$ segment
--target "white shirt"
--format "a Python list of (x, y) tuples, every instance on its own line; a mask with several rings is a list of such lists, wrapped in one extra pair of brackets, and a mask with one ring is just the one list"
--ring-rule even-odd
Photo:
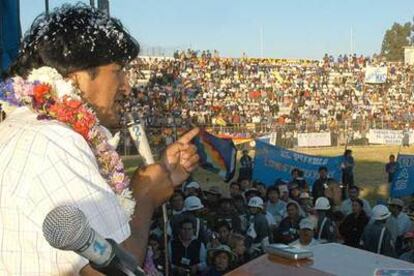
[[(340, 209), (341, 211), (345, 216), (351, 214), (352, 212), (352, 200), (349, 198), (343, 201)], [(363, 209), (367, 216), (370, 217), (371, 215), (371, 209), (370, 205), (368, 201), (364, 199), (360, 199), (363, 201)]]
[(410, 219), (406, 213), (402, 212), (400, 212), (396, 219), (398, 227), (398, 234), (399, 236), (402, 235), (411, 230), (412, 224), (411, 220)]
[(68, 127), (56, 121), (45, 120), (41, 121), (36, 119), (36, 114), (27, 108), (22, 107), (9, 114), (8, 118), (0, 124), (0, 275), (77, 275), (82, 267), (87, 264), (87, 260), (72, 252), (58, 250), (51, 247), (44, 238), (42, 232), (42, 224), (47, 213), (59, 205), (68, 204), (74, 205), (84, 212), (92, 228), (106, 238), (111, 238), (119, 243), (125, 240), (130, 234), (128, 218), (112, 191), (100, 174), (95, 158), (86, 141), (78, 134)]

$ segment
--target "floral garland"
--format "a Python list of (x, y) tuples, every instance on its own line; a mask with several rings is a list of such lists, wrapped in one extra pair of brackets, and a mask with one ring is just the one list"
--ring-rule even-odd
[(90, 105), (82, 101), (80, 90), (74, 87), (71, 81), (66, 80), (54, 69), (50, 67), (40, 67), (42, 68), (32, 70), (26, 81), (20, 77), (14, 77), (0, 83), (0, 103), (3, 109), (7, 114), (15, 108), (21, 106), (28, 106), (39, 115), (36, 117), (40, 120), (56, 120), (65, 124), (84, 137), (93, 151), (99, 166), (100, 173), (117, 196), (120, 203), (131, 220), (135, 207), (135, 202), (129, 187), (129, 179), (125, 172), (122, 161), (120, 157), (113, 146), (108, 142), (108, 138), (101, 127), (94, 111)]

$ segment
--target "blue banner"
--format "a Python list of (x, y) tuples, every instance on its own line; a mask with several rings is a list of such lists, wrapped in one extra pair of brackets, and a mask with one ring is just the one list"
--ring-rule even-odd
[(6, 70), (9, 65), (16, 57), (18, 52), (21, 34), (20, 20), (19, 1), (13, 0), (0, 0), (0, 73), (2, 70)]
[(330, 157), (326, 157), (309, 155), (285, 149), (278, 146), (274, 146), (259, 140), (256, 140), (256, 150), (253, 174), (253, 179), (262, 182), (268, 186), (275, 184), (276, 180), (281, 179), (287, 182), (291, 181), (291, 172), (294, 168), (298, 168), (304, 172), (304, 177), (308, 185), (312, 186), (314, 182), (319, 176), (318, 169), (322, 166), (327, 166), (329, 176), (339, 182), (341, 181), (341, 165), (343, 158), (342, 156)]
[(414, 194), (414, 155), (398, 154), (397, 161), (399, 164), (391, 185), (391, 189), (390, 193), (391, 197), (396, 197), (409, 196)]

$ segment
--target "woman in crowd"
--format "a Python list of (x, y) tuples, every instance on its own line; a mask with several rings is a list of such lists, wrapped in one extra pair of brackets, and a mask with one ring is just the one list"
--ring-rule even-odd
[(359, 243), (362, 234), (365, 227), (369, 221), (368, 217), (363, 209), (363, 202), (359, 199), (355, 199), (352, 203), (352, 213), (345, 217), (344, 222), (339, 226), (339, 231), (344, 240), (344, 244), (353, 247), (360, 247)]
[(294, 241), (299, 238), (298, 232), (300, 228), (299, 224), (302, 218), (299, 213), (299, 208), (298, 204), (294, 202), (287, 203), (287, 217), (282, 220), (280, 224), (275, 237), (275, 241), (283, 243), (288, 244)]

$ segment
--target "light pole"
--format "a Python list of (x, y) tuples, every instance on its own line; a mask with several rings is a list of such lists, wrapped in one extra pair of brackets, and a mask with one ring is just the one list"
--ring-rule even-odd
[(49, 15), (49, 0), (45, 0), (45, 11), (46, 15)]
[(109, 0), (98, 0), (98, 9), (102, 11), (108, 15), (108, 17), (110, 13), (109, 10)]

